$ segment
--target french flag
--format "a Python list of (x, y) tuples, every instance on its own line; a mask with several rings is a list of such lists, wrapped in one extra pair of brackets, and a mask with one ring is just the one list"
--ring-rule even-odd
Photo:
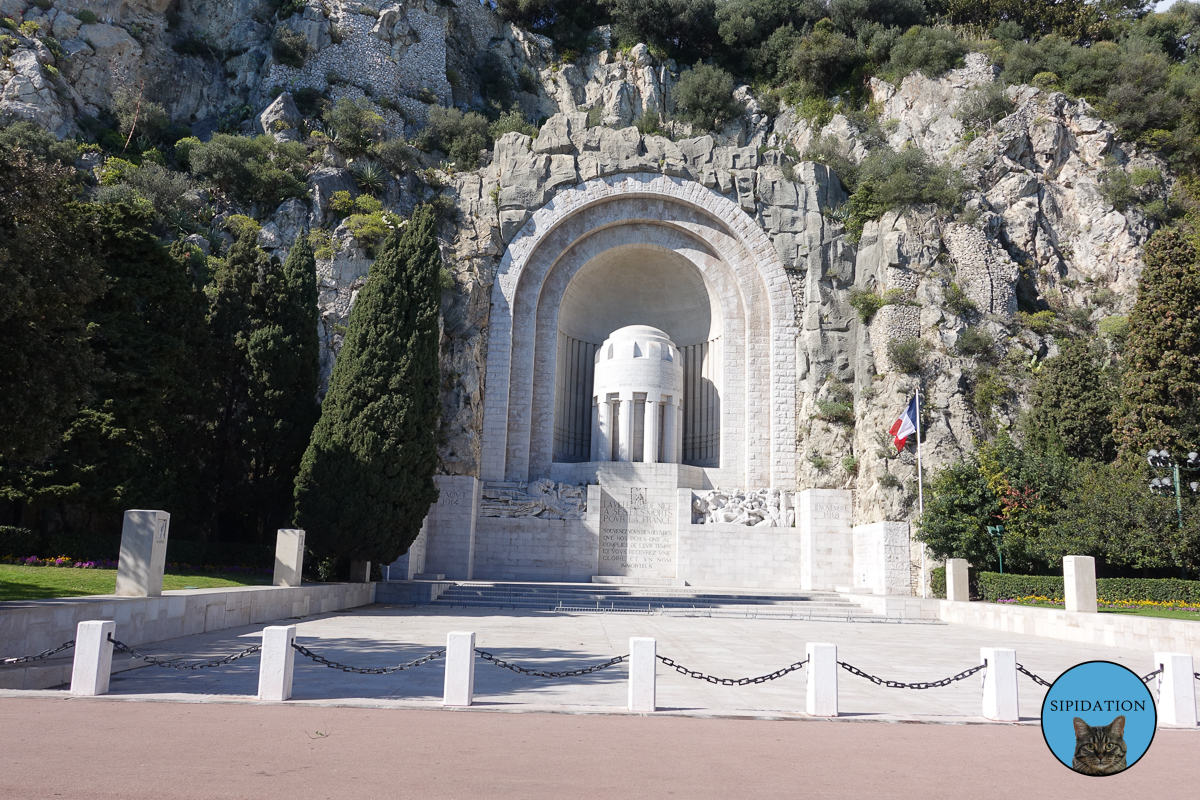
[(914, 395), (905, 411), (890, 428), (889, 434), (893, 436), (897, 451), (903, 450), (906, 444), (908, 436), (916, 432), (917, 412), (917, 399)]

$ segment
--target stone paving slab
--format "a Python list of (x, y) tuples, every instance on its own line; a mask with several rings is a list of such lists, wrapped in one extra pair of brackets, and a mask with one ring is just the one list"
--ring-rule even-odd
[[(941, 679), (978, 664), (980, 646), (1014, 647), (1019, 662), (1049, 681), (1073, 664), (1096, 659), (1112, 660), (1142, 674), (1151, 671), (1152, 654), (957, 626), (900, 626), (784, 620), (719, 619), (409, 607), (371, 606), (356, 611), (297, 620), (298, 641), (326, 658), (355, 666), (376, 667), (408, 662), (444, 645), (449, 630), (474, 630), (478, 647), (508, 661), (547, 670), (576, 669), (626, 653), (630, 636), (652, 636), (658, 640), (658, 652), (689, 668), (720, 677), (739, 678), (765, 674), (804, 658), (806, 641), (837, 643), (840, 659), (883, 678), (908, 682)], [(475, 701), (478, 710), (622, 713), (626, 704), (627, 674), (624, 664), (586, 676), (554, 680), (522, 675), (476, 660)], [(297, 654), (293, 704), (418, 708), (441, 707), (444, 662), (439, 660), (392, 675), (356, 675), (319, 665)], [(803, 670), (762, 685), (726, 688), (683, 676), (660, 664), (658, 672), (658, 704), (664, 713), (702, 716), (803, 717), (806, 680)], [(840, 718), (980, 723), (981, 679), (976, 675), (946, 687), (926, 690), (889, 689), (839, 671)], [(194, 672), (148, 667), (113, 675), (110, 694), (113, 699), (249, 702), (257, 690), (258, 656), (228, 665)], [(139, 648), (148, 654), (206, 658), (238, 652), (261, 636), (257, 625), (196, 635)], [(1045, 690), (1023, 676), (1019, 678), (1021, 716), (1028, 724), (1037, 719)]]

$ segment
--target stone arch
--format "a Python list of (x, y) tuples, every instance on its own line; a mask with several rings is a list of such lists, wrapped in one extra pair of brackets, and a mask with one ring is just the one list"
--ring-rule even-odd
[(585, 264), (613, 247), (632, 244), (666, 247), (688, 259), (720, 292), (723, 315), (738, 305), (743, 311), (743, 340), (728, 348), (723, 360), (732, 368), (724, 391), (739, 402), (726, 409), (732, 441), (743, 445), (728, 470), (722, 460), (722, 478), (749, 485), (793, 486), (795, 478), (795, 445), (796, 329), (793, 297), (782, 263), (766, 234), (737, 204), (695, 182), (662, 175), (642, 173), (594, 180), (563, 191), (532, 215), (504, 252), (493, 287), (485, 392), (484, 429), (481, 477), (487, 480), (529, 480), (547, 465), (545, 438), (534, 429), (553, 427), (553, 407), (544, 405), (547, 379), (553, 380), (555, 356), (548, 342), (557, 326), (558, 309), (569, 281)]

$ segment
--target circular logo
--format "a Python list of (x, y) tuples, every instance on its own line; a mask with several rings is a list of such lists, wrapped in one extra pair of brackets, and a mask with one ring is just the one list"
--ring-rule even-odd
[(1134, 672), (1123, 666), (1109, 661), (1091, 661), (1074, 666), (1058, 677), (1048, 691), (1042, 704), (1041, 725), (1046, 743), (1056, 758), (1066, 766), (1081, 774), (1093, 776), (1105, 776), (1119, 773), (1136, 763), (1148, 749), (1153, 740), (1157, 723), (1157, 714), (1153, 698), (1146, 684)]

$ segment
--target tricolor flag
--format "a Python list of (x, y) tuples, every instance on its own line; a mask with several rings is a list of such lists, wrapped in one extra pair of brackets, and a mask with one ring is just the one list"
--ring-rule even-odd
[(905, 411), (891, 427), (889, 433), (894, 437), (894, 441), (897, 451), (903, 450), (906, 444), (908, 436), (916, 432), (917, 426), (917, 399), (914, 395)]

